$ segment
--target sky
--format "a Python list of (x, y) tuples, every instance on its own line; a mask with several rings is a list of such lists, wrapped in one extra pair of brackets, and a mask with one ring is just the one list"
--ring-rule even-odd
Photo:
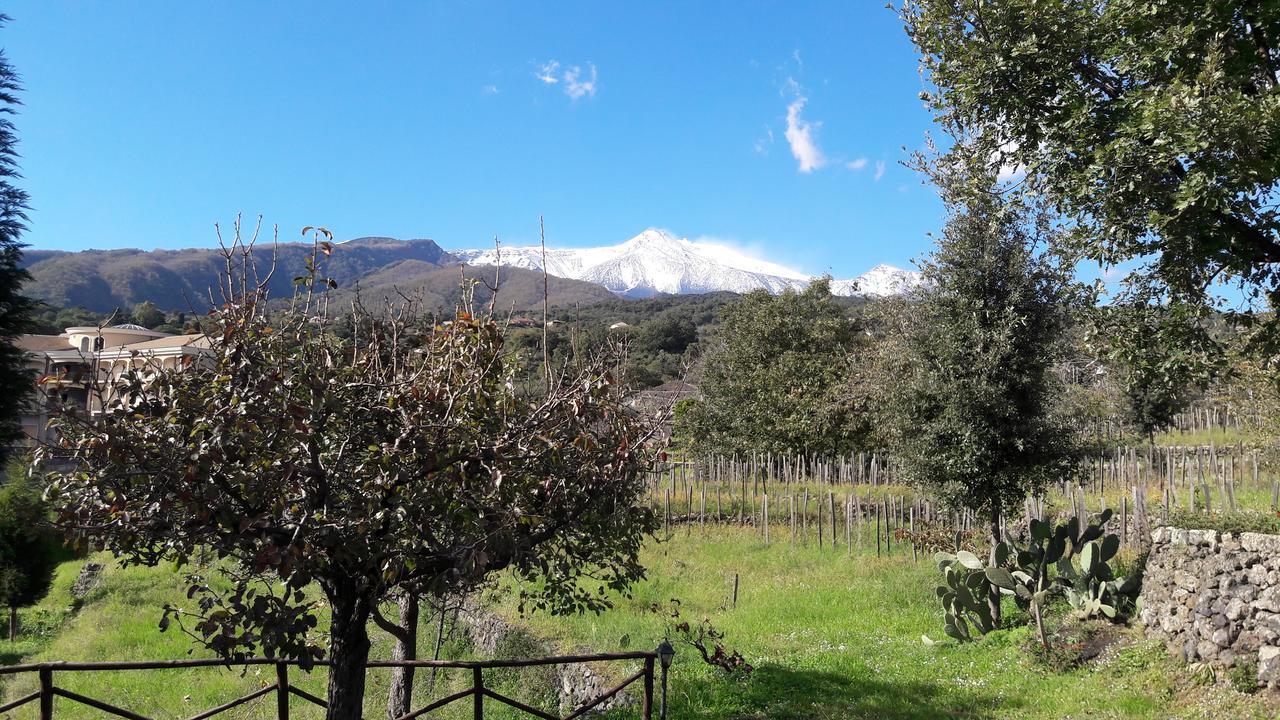
[(386, 2), (347, 3), (145, 2), (95, 3), (21, 0), (5, 4), (12, 21), (0, 31), (0, 44), (24, 81), (23, 106), (17, 119), (24, 184), (34, 205), (26, 243), (42, 249), (209, 247), (215, 244), (214, 222), (228, 228), (238, 213), (292, 242), (306, 225), (325, 225), (340, 239), (371, 235), (433, 239), (448, 249), (537, 243), (539, 215), (550, 246), (581, 247), (619, 243), (651, 226), (693, 239), (713, 239), (803, 271), (851, 277), (883, 262), (905, 267), (929, 248), (943, 214), (935, 193), (901, 162), (922, 145), (933, 121), (921, 102), (916, 57), (894, 13), (878, 0), (819, 2), (576, 3)]

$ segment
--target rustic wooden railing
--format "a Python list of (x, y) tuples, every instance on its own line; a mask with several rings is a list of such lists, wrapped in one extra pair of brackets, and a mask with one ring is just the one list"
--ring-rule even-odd
[[(530, 659), (472, 661), (392, 660), (368, 661), (367, 668), (420, 667), (471, 669), (472, 686), (440, 698), (421, 708), (401, 716), (398, 720), (413, 720), (451, 703), (471, 698), (476, 720), (483, 718), (485, 698), (513, 707), (542, 720), (576, 720), (638, 681), (642, 681), (640, 716), (644, 720), (652, 720), (656, 651), (570, 655)], [(642, 660), (644, 667), (610, 689), (578, 706), (566, 716), (555, 715), (503, 695), (485, 686), (483, 670), (497, 668), (509, 668)], [(0, 675), (38, 673), (39, 690), (0, 706), (0, 714), (37, 701), (41, 720), (52, 720), (54, 716), (54, 698), (61, 697), (128, 720), (151, 720), (145, 716), (57, 686), (54, 682), (54, 673), (155, 670), (200, 667), (228, 666), (225, 660), (188, 659), (184, 660), (125, 662), (52, 662), (6, 666), (0, 666)], [(276, 717), (280, 720), (289, 720), (291, 694), (325, 709), (327, 702), (291, 684), (289, 680), (289, 667), (299, 663), (258, 658), (243, 661), (234, 665), (274, 665), (276, 672), (275, 683), (192, 716), (189, 720), (203, 720), (272, 693), (276, 695)], [(329, 661), (315, 661), (315, 666), (329, 666)]]

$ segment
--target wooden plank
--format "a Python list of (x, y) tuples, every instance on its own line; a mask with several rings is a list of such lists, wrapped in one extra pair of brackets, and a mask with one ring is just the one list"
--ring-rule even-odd
[(629, 685), (645, 676), (645, 671), (642, 670), (634, 674), (612, 689), (601, 695), (584, 705), (580, 707), (569, 715), (565, 716), (564, 720), (574, 720), (585, 715), (589, 711), (611, 698)]
[(523, 703), (517, 700), (507, 697), (488, 688), (482, 688), (483, 694), (491, 698), (527, 713), (546, 720), (560, 720), (559, 716), (550, 714), (546, 712)]
[(250, 694), (228, 702), (194, 716), (189, 720), (203, 720), (240, 705), (246, 703), (277, 690), (277, 685), (271, 685), (260, 689)]
[(314, 704), (327, 709), (328, 705), (327, 701), (295, 686), (290, 685), (288, 688), (288, 692), (292, 693)]
[(131, 720), (151, 720), (147, 717), (71, 691), (54, 687), (52, 693), (57, 695), (111, 714)]
[(0, 706), (0, 713), (4, 713), (33, 701), (41, 697), (41, 691), (36, 691), (32, 693)]
[(470, 696), (474, 695), (474, 689), (469, 688), (441, 698), (434, 702), (420, 709), (401, 716), (395, 720), (413, 720), (427, 713), (461, 699)]

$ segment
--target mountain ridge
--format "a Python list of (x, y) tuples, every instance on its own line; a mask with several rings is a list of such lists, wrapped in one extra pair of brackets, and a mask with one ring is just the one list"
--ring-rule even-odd
[[(729, 291), (740, 294), (761, 288), (773, 293), (808, 287), (811, 276), (721, 244), (678, 238), (666, 231), (650, 229), (618, 245), (590, 248), (545, 250), (553, 304), (570, 305), (617, 297), (634, 298)], [(57, 307), (81, 307), (102, 313), (148, 301), (165, 310), (204, 310), (220, 299), (215, 286), (225, 270), (225, 261), (217, 248), (127, 249), (70, 251), (27, 249), (21, 265), (33, 276), (24, 286), (24, 293)], [(459, 298), (462, 277), (492, 279), (491, 267), (501, 261), (503, 284), (501, 302), (525, 309), (541, 304), (542, 248), (518, 247), (448, 252), (430, 238), (401, 240), (383, 236), (362, 236), (336, 243), (321, 265), (324, 276), (335, 279), (344, 298), (358, 291), (370, 296), (416, 293), (446, 309)], [(272, 297), (287, 297), (293, 293), (293, 278), (305, 273), (305, 263), (313, 251), (310, 243), (258, 244), (253, 255), (264, 269), (275, 259), (276, 268), (267, 290)], [(832, 281), (832, 292), (838, 295), (880, 296), (904, 292), (918, 284), (918, 273), (880, 264), (858, 278)], [(477, 285), (479, 295), (488, 292)]]
[[(660, 294), (692, 294), (723, 291), (743, 293), (761, 288), (775, 294), (788, 289), (801, 290), (815, 278), (785, 266), (750, 256), (728, 246), (679, 238), (664, 230), (649, 228), (620, 244), (585, 248), (546, 248), (545, 253), (547, 274), (594, 282), (623, 297), (648, 297)], [(919, 273), (881, 263), (857, 278), (832, 281), (832, 293), (844, 296), (881, 296), (901, 294), (920, 284)], [(541, 271), (544, 250), (539, 246), (498, 247), (491, 249), (466, 249), (450, 251), (456, 258), (469, 265), (500, 265)]]

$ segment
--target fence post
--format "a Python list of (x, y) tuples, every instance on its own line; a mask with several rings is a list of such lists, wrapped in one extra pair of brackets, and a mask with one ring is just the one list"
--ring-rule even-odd
[(474, 716), (475, 720), (483, 720), (483, 706), (484, 688), (482, 670), (479, 666), (473, 668), (474, 702)]
[(53, 704), (54, 698), (53, 689), (52, 670), (49, 668), (41, 668), (39, 671), (40, 695), (40, 720), (52, 720), (53, 714)]
[(654, 658), (650, 656), (645, 658), (643, 685), (643, 692), (641, 714), (642, 720), (652, 720), (652, 715), (654, 676)]
[(289, 685), (287, 664), (283, 662), (276, 662), (277, 688), (277, 716), (278, 720), (288, 720), (289, 716)]

